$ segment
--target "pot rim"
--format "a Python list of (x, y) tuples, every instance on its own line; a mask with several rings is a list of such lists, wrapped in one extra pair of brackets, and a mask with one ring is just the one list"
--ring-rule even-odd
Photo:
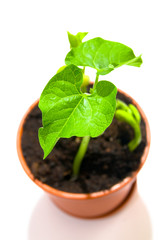
[(61, 191), (41, 182), (40, 180), (36, 179), (35, 179), (28, 166), (23, 155), (21, 145), (21, 139), (23, 132), (23, 126), (26, 119), (26, 118), (32, 109), (38, 104), (39, 100), (38, 98), (29, 108), (24, 115), (20, 123), (17, 135), (17, 151), (20, 162), (24, 170), (31, 180), (45, 191), (56, 196), (68, 199), (73, 199), (82, 200), (98, 198), (104, 196), (111, 194), (112, 194), (122, 188), (135, 179), (138, 173), (143, 166), (146, 160), (149, 151), (151, 138), (150, 133), (150, 129), (148, 121), (146, 116), (142, 109), (139, 105), (133, 98), (123, 91), (119, 89), (118, 90), (119, 92), (132, 99), (132, 103), (137, 107), (145, 123), (146, 127), (146, 132), (147, 144), (144, 150), (143, 154), (141, 158), (141, 162), (139, 168), (134, 172), (133, 172), (131, 177), (127, 177), (125, 178), (120, 182), (111, 187), (109, 190), (103, 190), (98, 192), (88, 193), (73, 193)]

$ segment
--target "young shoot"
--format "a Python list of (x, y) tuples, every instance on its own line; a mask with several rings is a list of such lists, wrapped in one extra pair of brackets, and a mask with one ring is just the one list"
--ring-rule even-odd
[(131, 104), (127, 105), (125, 103), (118, 99), (117, 102), (116, 110), (115, 114), (115, 118), (120, 121), (126, 122), (127, 123), (133, 128), (134, 132), (134, 137), (128, 144), (129, 149), (130, 151), (134, 151), (139, 144), (140, 144), (141, 140), (141, 132), (140, 125), (141, 117), (139, 112), (135, 106)]
[[(116, 101), (117, 87), (109, 81), (103, 80), (99, 81), (99, 76), (107, 74), (119, 67), (123, 65), (126, 65), (138, 67), (142, 64), (141, 56), (136, 57), (132, 49), (120, 43), (105, 40), (101, 38), (95, 38), (82, 43), (83, 38), (88, 34), (86, 33), (80, 33), (73, 35), (68, 32), (68, 36), (71, 50), (67, 55), (65, 59), (65, 66), (61, 67), (57, 72), (50, 80), (42, 92), (39, 103), (39, 107), (42, 113), (42, 122), (43, 126), (39, 130), (39, 141), (44, 153), (44, 159), (48, 156), (60, 138), (69, 138), (73, 136), (80, 137), (81, 139), (81, 143), (74, 160), (73, 167), (73, 175), (76, 179), (79, 174), (81, 164), (87, 150), (90, 138), (97, 137), (102, 134), (111, 123), (115, 114), (115, 117), (121, 121), (124, 121), (130, 124), (133, 128), (135, 133), (135, 137), (129, 144), (130, 151), (133, 151), (141, 138), (139, 123), (139, 114), (136, 108), (132, 105), (127, 106), (120, 101)], [(89, 94), (86, 91), (90, 81), (89, 76), (84, 75), (85, 67), (90, 67), (96, 69), (96, 76), (94, 85)]]

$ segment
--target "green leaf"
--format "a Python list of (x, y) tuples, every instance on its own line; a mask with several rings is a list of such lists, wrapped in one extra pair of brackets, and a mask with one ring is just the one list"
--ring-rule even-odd
[(70, 48), (75, 48), (79, 46), (82, 42), (83, 38), (89, 33), (87, 32), (80, 32), (75, 35), (71, 34), (72, 33), (66, 32), (68, 33), (68, 37), (70, 44)]
[(92, 94), (82, 93), (80, 89), (83, 79), (83, 75), (82, 70), (77, 67), (73, 65), (69, 65), (62, 71), (54, 76), (49, 82), (42, 93), (40, 98), (39, 107), (42, 111), (42, 115), (43, 127), (39, 129), (39, 140), (42, 147), (44, 151), (44, 158), (50, 153), (59, 138), (68, 138), (72, 136), (76, 136), (80, 137), (87, 136), (96, 137), (103, 133), (110, 124), (114, 116), (116, 105), (116, 96), (117, 90), (115, 86), (111, 83), (107, 81), (102, 81), (98, 82)]
[(67, 55), (65, 59), (65, 63), (68, 65), (73, 64), (77, 66), (88, 66), (96, 69), (98, 75), (103, 75), (107, 74), (116, 68), (121, 66), (123, 65), (127, 65), (139, 67), (142, 63), (142, 61), (141, 56), (137, 57), (134, 54), (132, 49), (123, 44), (116, 42), (108, 41), (101, 38), (95, 38), (80, 44), (77, 48), (73, 48)]

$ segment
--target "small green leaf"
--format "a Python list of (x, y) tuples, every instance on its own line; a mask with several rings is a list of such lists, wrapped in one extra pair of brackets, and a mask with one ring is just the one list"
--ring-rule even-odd
[(70, 44), (70, 48), (75, 48), (79, 46), (82, 42), (83, 38), (89, 33), (87, 32), (80, 32), (75, 35), (71, 34), (72, 33), (66, 32), (68, 33), (68, 37)]
[(116, 96), (117, 90), (115, 86), (111, 83), (107, 81), (102, 81), (98, 82), (92, 94), (82, 93), (80, 89), (82, 84), (83, 79), (83, 75), (82, 70), (77, 67), (73, 65), (69, 65), (62, 71), (54, 76), (49, 82), (42, 93), (40, 98), (39, 107), (42, 112), (42, 117), (43, 127), (39, 129), (39, 140), (42, 147), (44, 151), (44, 158), (50, 153), (59, 138), (68, 138), (74, 136), (82, 137), (87, 136), (96, 137), (103, 133), (110, 124), (114, 116), (116, 105)]
[(88, 66), (96, 69), (98, 75), (103, 75), (107, 74), (116, 68), (121, 66), (123, 65), (127, 65), (139, 67), (142, 63), (142, 61), (141, 56), (137, 57), (134, 54), (132, 49), (123, 44), (116, 42), (108, 41), (101, 38), (95, 38), (82, 43), (77, 47), (72, 49), (67, 55), (65, 59), (65, 63), (68, 65), (73, 64), (77, 66)]

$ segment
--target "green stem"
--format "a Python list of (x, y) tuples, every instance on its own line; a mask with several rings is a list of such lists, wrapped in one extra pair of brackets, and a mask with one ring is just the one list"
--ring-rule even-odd
[(120, 121), (126, 122), (127, 123), (133, 128), (134, 132), (134, 136), (133, 140), (131, 140), (128, 144), (129, 149), (130, 151), (134, 151), (137, 146), (138, 146), (141, 141), (141, 133), (140, 124), (133, 116), (130, 112), (122, 110), (123, 109), (117, 109), (115, 113), (115, 118)]
[[(73, 164), (73, 179), (76, 179), (78, 177), (80, 169), (81, 164), (87, 150), (90, 139), (90, 136), (86, 136), (82, 138), (78, 151), (74, 159)], [(89, 85), (89, 81), (88, 80), (88, 84), (84, 78), (83, 83), (81, 87), (81, 90), (83, 93), (87, 92), (87, 86)], [(85, 67), (83, 67), (83, 77), (85, 72)], [(86, 75), (85, 77), (87, 77)]]
[(81, 141), (80, 146), (76, 155), (74, 159), (73, 166), (73, 178), (77, 178), (79, 174), (81, 164), (87, 150), (88, 145), (90, 140), (90, 136), (86, 136), (84, 137), (83, 137)]
[(134, 139), (131, 140), (128, 144), (129, 149), (130, 151), (134, 151), (139, 144), (140, 144), (141, 140), (141, 132), (140, 127), (137, 123), (136, 125), (132, 126), (134, 130)]
[(99, 75), (97, 73), (96, 76), (95, 82), (93, 88), (94, 90), (97, 84), (99, 79)]
[(83, 68), (83, 82), (81, 86), (81, 90), (83, 93), (87, 92), (87, 87), (89, 84), (90, 83), (86, 84), (84, 76), (85, 76), (84, 72), (85, 74), (85, 65)]
[(133, 152), (140, 143), (142, 138), (140, 125), (141, 117), (139, 112), (137, 108), (132, 104), (127, 105), (123, 102), (121, 100), (117, 99), (116, 109), (115, 116), (117, 120), (123, 121), (127, 123), (133, 128), (134, 132), (134, 137), (128, 144), (129, 150)]

